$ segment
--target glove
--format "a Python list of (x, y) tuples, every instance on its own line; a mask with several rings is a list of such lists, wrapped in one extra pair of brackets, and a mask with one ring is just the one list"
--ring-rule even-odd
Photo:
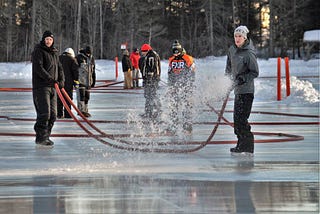
[(60, 89), (64, 88), (64, 81), (61, 81), (59, 82), (58, 83)]
[(236, 82), (236, 85), (242, 85), (246, 82), (244, 77), (240, 75), (236, 78), (235, 84)]
[(57, 83), (59, 83), (51, 78), (49, 79), (48, 80), (49, 84), (55, 85), (53, 84)]
[(77, 89), (79, 88), (79, 84), (80, 84), (78, 80), (74, 80), (73, 82), (75, 82), (73, 84), (76, 90)]

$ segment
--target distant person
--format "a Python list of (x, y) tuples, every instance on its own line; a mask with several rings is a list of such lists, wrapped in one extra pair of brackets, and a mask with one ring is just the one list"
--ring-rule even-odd
[(130, 55), (130, 59), (132, 63), (133, 69), (132, 78), (133, 84), (133, 88), (139, 88), (139, 71), (140, 73), (139, 66), (139, 61), (140, 57), (139, 50), (138, 48), (134, 48), (132, 53)]
[[(79, 80), (78, 82), (79, 77), (78, 64), (76, 59), (75, 58), (75, 54), (73, 49), (71, 48), (67, 48), (63, 53), (63, 54), (59, 56), (60, 63), (61, 63), (63, 68), (65, 79), (65, 83), (64, 88), (67, 93), (71, 99), (72, 101), (73, 97), (73, 87), (74, 85), (76, 89), (77, 88), (79, 87)], [(68, 109), (64, 108), (62, 103), (60, 99), (58, 99), (58, 108), (57, 110), (58, 118), (71, 118), (71, 116), (67, 110)], [(71, 105), (72, 104), (68, 103), (69, 108), (71, 109)]]
[(96, 80), (95, 64), (95, 60), (92, 54), (92, 49), (90, 46), (84, 47), (86, 48), (80, 50), (78, 55), (76, 57), (79, 67), (78, 72), (79, 70), (79, 87), (77, 90), (77, 106), (78, 108), (85, 117), (91, 117), (91, 114), (89, 112), (88, 108), (88, 104), (90, 97), (90, 92), (89, 90), (95, 86)]
[(236, 147), (230, 149), (230, 152), (235, 153), (241, 153), (250, 155), (254, 153), (254, 136), (251, 131), (251, 127), (248, 122), (252, 107), (254, 96), (254, 78), (258, 77), (259, 71), (256, 55), (252, 41), (248, 37), (249, 29), (245, 26), (239, 26), (234, 31), (234, 44), (229, 48), (225, 72), (233, 81), (234, 91), (235, 96), (233, 117), (234, 121), (234, 133), (236, 134), (238, 141)]
[(168, 131), (175, 133), (177, 129), (177, 125), (179, 124), (179, 112), (183, 113), (182, 114), (182, 129), (188, 133), (192, 133), (192, 111), (193, 105), (192, 100), (193, 92), (195, 77), (195, 65), (193, 57), (187, 54), (181, 44), (176, 40), (172, 45), (172, 55), (169, 59), (168, 80), (168, 100), (169, 98), (170, 119)]
[(141, 116), (151, 119), (157, 119), (160, 115), (161, 104), (157, 92), (159, 87), (159, 83), (161, 74), (160, 57), (152, 48), (149, 44), (143, 44), (140, 49), (142, 54), (142, 57), (139, 63), (140, 70), (142, 74), (144, 90), (145, 104), (145, 113)]
[(132, 73), (133, 67), (129, 57), (129, 52), (128, 50), (124, 50), (123, 52), (122, 61), (122, 68), (124, 76), (124, 89), (131, 89), (133, 88), (132, 83)]
[(57, 95), (54, 87), (55, 83), (58, 83), (59, 87), (62, 88), (64, 87), (64, 76), (63, 69), (59, 61), (58, 50), (54, 46), (54, 38), (53, 34), (49, 31), (45, 31), (39, 44), (36, 45), (32, 54), (32, 84), (33, 100), (37, 115), (36, 122), (34, 128), (36, 135), (35, 143), (41, 145), (47, 146), (51, 146), (55, 143), (49, 139), (53, 127), (56, 120), (57, 114)]

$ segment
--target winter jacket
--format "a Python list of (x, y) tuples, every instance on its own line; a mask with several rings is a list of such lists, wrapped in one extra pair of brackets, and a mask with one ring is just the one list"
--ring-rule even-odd
[(178, 55), (176, 56), (174, 55), (169, 58), (169, 62), (168, 75), (169, 84), (178, 82), (194, 81), (195, 72), (195, 67), (194, 60), (192, 56), (185, 54), (181, 54), (183, 55)]
[(146, 57), (141, 57), (141, 60), (139, 60), (139, 66), (142, 76), (143, 80), (153, 81), (154, 80), (160, 81), (161, 72), (160, 59), (159, 55), (154, 51), (153, 50), (149, 50), (145, 56)]
[(173, 56), (172, 55), (169, 59), (169, 67), (168, 72), (171, 73), (180, 74), (181, 72), (185, 72), (194, 71), (194, 67), (195, 67), (193, 58), (190, 55), (184, 54), (183, 55)]
[(64, 73), (65, 79), (65, 88), (70, 90), (73, 88), (74, 80), (77, 80), (77, 82), (79, 78), (78, 65), (77, 60), (68, 53), (64, 53), (58, 57), (62, 65)]
[(133, 68), (135, 69), (139, 69), (139, 64), (140, 54), (136, 52), (132, 52), (130, 56), (130, 59), (132, 63)]
[(36, 45), (32, 54), (32, 85), (34, 89), (45, 87), (54, 87), (55, 82), (58, 82), (60, 86), (63, 86), (65, 78), (64, 76), (63, 69), (59, 61), (58, 50), (53, 46), (47, 47), (42, 40), (41, 43)]
[(123, 72), (128, 72), (129, 70), (133, 70), (133, 68), (132, 64), (128, 55), (124, 54), (122, 58), (122, 68)]
[(95, 86), (96, 79), (95, 66), (95, 60), (93, 56), (91, 55), (89, 56), (84, 53), (84, 50), (80, 50), (80, 52), (76, 57), (79, 67), (78, 72), (79, 70), (79, 78), (80, 86), (84, 86), (85, 87), (90, 88)]
[(230, 46), (227, 58), (227, 62), (225, 72), (226, 75), (230, 76), (234, 83), (234, 94), (241, 94), (254, 93), (254, 78), (258, 77), (259, 73), (259, 70), (256, 57), (255, 51), (251, 40), (247, 40), (243, 46), (238, 48), (234, 45)]

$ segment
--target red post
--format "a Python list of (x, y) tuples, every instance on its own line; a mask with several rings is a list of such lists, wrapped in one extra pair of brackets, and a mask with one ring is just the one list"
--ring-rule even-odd
[(118, 78), (118, 57), (115, 57), (115, 75), (117, 81)]
[(281, 59), (279, 56), (277, 59), (277, 100), (280, 101), (281, 99)]
[(285, 65), (286, 81), (286, 95), (289, 96), (290, 96), (290, 81), (289, 66), (289, 58), (287, 57), (285, 57)]

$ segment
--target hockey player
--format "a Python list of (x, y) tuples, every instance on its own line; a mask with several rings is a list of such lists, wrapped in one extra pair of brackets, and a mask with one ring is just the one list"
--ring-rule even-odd
[(79, 66), (79, 87), (77, 90), (77, 106), (78, 108), (82, 113), (85, 117), (90, 117), (91, 115), (88, 110), (88, 104), (90, 97), (90, 89), (95, 86), (96, 79), (95, 66), (95, 61), (93, 56), (91, 47), (87, 46), (85, 49), (81, 49), (78, 54), (76, 58)]
[(175, 133), (179, 122), (179, 112), (183, 113), (182, 114), (182, 127), (186, 132), (191, 133), (192, 131), (192, 108), (193, 106), (192, 101), (192, 97), (195, 78), (195, 66), (193, 58), (190, 55), (186, 54), (184, 49), (176, 39), (172, 45), (172, 51), (173, 55), (169, 58), (168, 81), (168, 93), (170, 114), (169, 131)]

